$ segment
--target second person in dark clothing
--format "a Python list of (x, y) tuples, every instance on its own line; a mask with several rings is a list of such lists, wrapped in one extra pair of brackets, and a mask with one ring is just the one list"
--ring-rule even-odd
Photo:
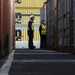
[(31, 15), (30, 17), (30, 21), (28, 23), (28, 33), (29, 39), (28, 43), (29, 49), (34, 49), (35, 47), (33, 44), (34, 32), (34, 15)]
[(40, 36), (40, 48), (46, 48), (46, 34), (47, 32), (46, 27), (45, 20), (43, 20), (42, 19), (41, 24), (39, 28)]

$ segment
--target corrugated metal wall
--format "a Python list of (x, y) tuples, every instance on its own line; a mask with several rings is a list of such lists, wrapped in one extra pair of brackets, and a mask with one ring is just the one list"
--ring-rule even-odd
[(73, 0), (73, 32), (74, 44), (74, 49), (75, 47), (75, 0)]
[[(35, 26), (34, 37), (34, 41), (39, 41), (40, 39), (39, 32), (38, 28), (39, 30), (40, 20), (40, 9), (43, 5), (43, 2), (47, 1), (45, 0), (16, 0), (16, 23), (17, 21), (16, 26), (16, 30), (18, 34), (18, 28), (20, 31), (21, 29), (22, 38), (20, 35), (21, 39), (16, 39), (17, 42), (19, 40), (24, 41), (28, 41), (27, 31), (27, 27), (29, 19), (29, 17), (32, 13), (33, 14), (35, 15), (35, 21), (34, 22)], [(15, 38), (18, 38), (18, 35), (17, 33)]]
[(15, 2), (14, 0), (0, 0), (0, 55), (1, 57), (0, 58), (11, 52), (13, 50), (15, 46), (15, 38), (14, 40), (15, 36), (15, 10), (14, 12), (15, 8), (15, 4), (14, 6)]
[(64, 7), (65, 3), (64, 5), (64, 0), (58, 0), (58, 6), (57, 4), (58, 8), (58, 35), (59, 33), (58, 38), (58, 47), (63, 47), (64, 43), (63, 45), (64, 39)]
[[(33, 8), (34, 6), (34, 8), (39, 7), (39, 9), (42, 5), (43, 7), (43, 4), (41, 4), (47, 0), (18, 0), (18, 4), (16, 4), (16, 7), (28, 7), (26, 8), (31, 7)], [(20, 2), (21, 2), (21, 3), (20, 4)]]
[(51, 49), (55, 49), (64, 51), (73, 52), (71, 51), (75, 50), (75, 0), (47, 0), (47, 47)]
[(57, 2), (56, 1), (58, 0), (48, 0), (47, 3), (47, 10), (46, 8), (47, 12), (47, 46), (51, 48), (54, 48), (52, 47), (56, 48), (57, 43), (56, 45), (57, 41), (57, 27), (56, 29), (57, 25), (57, 20), (56, 22), (57, 18), (56, 20), (57, 12), (56, 11), (57, 9), (56, 4), (57, 6)]
[[(17, 26), (27, 26), (29, 19), (30, 14), (34, 14), (35, 16), (35, 25), (40, 25), (40, 9), (24, 9), (20, 8), (22, 9), (16, 9), (16, 13), (20, 13), (19, 12), (21, 13), (21, 23), (18, 23)], [(18, 15), (19, 14), (17, 14), (17, 15)], [(19, 20), (19, 17), (18, 18)]]
[[(0, 1), (0, 38), (1, 40), (1, 0)], [(0, 40), (0, 45), (1, 45), (1, 41)], [(0, 48), (1, 48), (1, 47), (0, 46)]]
[(41, 19), (40, 17), (41, 22), (43, 20), (47, 21), (46, 20), (46, 2), (44, 2), (44, 4), (42, 8), (40, 10)]
[[(21, 30), (16, 30), (16, 38), (15, 36), (16, 41), (28, 41), (27, 29), (19, 29)], [(34, 32), (34, 41), (39, 41), (40, 37), (38, 31), (38, 30), (37, 28)]]

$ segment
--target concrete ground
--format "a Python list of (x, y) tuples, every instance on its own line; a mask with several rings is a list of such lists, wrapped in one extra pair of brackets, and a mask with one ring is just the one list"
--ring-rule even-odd
[[(28, 41), (15, 41), (15, 47), (18, 48), (28, 48)], [(34, 41), (34, 46), (36, 46), (36, 48), (40, 48), (40, 41)]]
[(5, 63), (4, 63), (0, 69), (0, 75), (75, 75), (75, 55), (71, 55), (70, 53), (61, 52), (49, 50), (44, 49), (44, 50), (37, 49), (33, 50), (23, 49), (17, 49), (13, 51), (8, 57), (8, 58)]

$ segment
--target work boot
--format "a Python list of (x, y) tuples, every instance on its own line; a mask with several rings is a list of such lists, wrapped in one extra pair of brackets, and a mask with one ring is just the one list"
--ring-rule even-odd
[(33, 49), (37, 47), (35, 46), (32, 47)]
[(31, 47), (28, 49), (35, 49), (37, 47), (35, 46)]

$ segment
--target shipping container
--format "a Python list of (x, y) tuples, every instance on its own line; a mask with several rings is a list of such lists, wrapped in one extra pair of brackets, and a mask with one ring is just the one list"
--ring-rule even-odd
[(1, 53), (1, 0), (0, 1), (0, 55)]
[[(26, 28), (22, 28), (18, 29), (16, 27), (16, 34), (15, 37), (16, 35), (15, 40), (18, 41), (28, 41), (27, 28), (26, 26)], [(33, 41), (39, 41), (40, 39), (39, 33), (39, 29), (36, 29), (35, 27), (34, 34), (35, 35)]]
[[(75, 1), (75, 0), (73, 0), (73, 32), (74, 30), (73, 34), (74, 32), (73, 37), (75, 37)], [(74, 39), (74, 48), (75, 46), (75, 38)]]
[(22, 26), (20, 27), (25, 26), (29, 25), (28, 24), (29, 19), (30, 21), (30, 15), (33, 14), (34, 14), (35, 18), (35, 25), (40, 25), (40, 7), (39, 9), (35, 8), (37, 9), (31, 8), (33, 9), (30, 8), (26, 9), (28, 8), (24, 9), (23, 8), (17, 9), (17, 7), (15, 13), (16, 11), (16, 19), (17, 21), (16, 26)]
[(47, 26), (47, 48), (50, 49), (56, 49), (62, 51), (72, 52), (75, 48), (75, 0), (47, 0), (46, 8), (46, 12)]
[(14, 0), (0, 0), (0, 49), (1, 47), (0, 52), (0, 57), (4, 56), (10, 52), (12, 51), (15, 46), (15, 34), (14, 36), (15, 33), (15, 29), (14, 31), (15, 27), (15, 8), (14, 3), (15, 5)]
[(36, 7), (39, 8), (44, 4), (40, 4), (42, 3), (46, 1), (47, 0), (17, 0), (16, 3), (16, 7), (24, 7), (22, 8), (27, 7), (28, 8), (29, 7), (37, 9), (36, 8)]
[(57, 7), (56, 8), (57, 2), (56, 1), (58, 0), (48, 0), (47, 3), (47, 8), (46, 9), (47, 13), (47, 17), (46, 15), (47, 19), (47, 47), (49, 48), (50, 46), (50, 49), (56, 48), (56, 46), (57, 44), (56, 45), (57, 39), (57, 22), (56, 24), (57, 20), (57, 16), (56, 18), (57, 14), (57, 11), (56, 13)]
[(41, 16), (40, 21), (45, 20), (46, 23), (46, 3), (48, 2), (44, 2), (44, 4), (42, 8), (40, 10), (40, 14)]

